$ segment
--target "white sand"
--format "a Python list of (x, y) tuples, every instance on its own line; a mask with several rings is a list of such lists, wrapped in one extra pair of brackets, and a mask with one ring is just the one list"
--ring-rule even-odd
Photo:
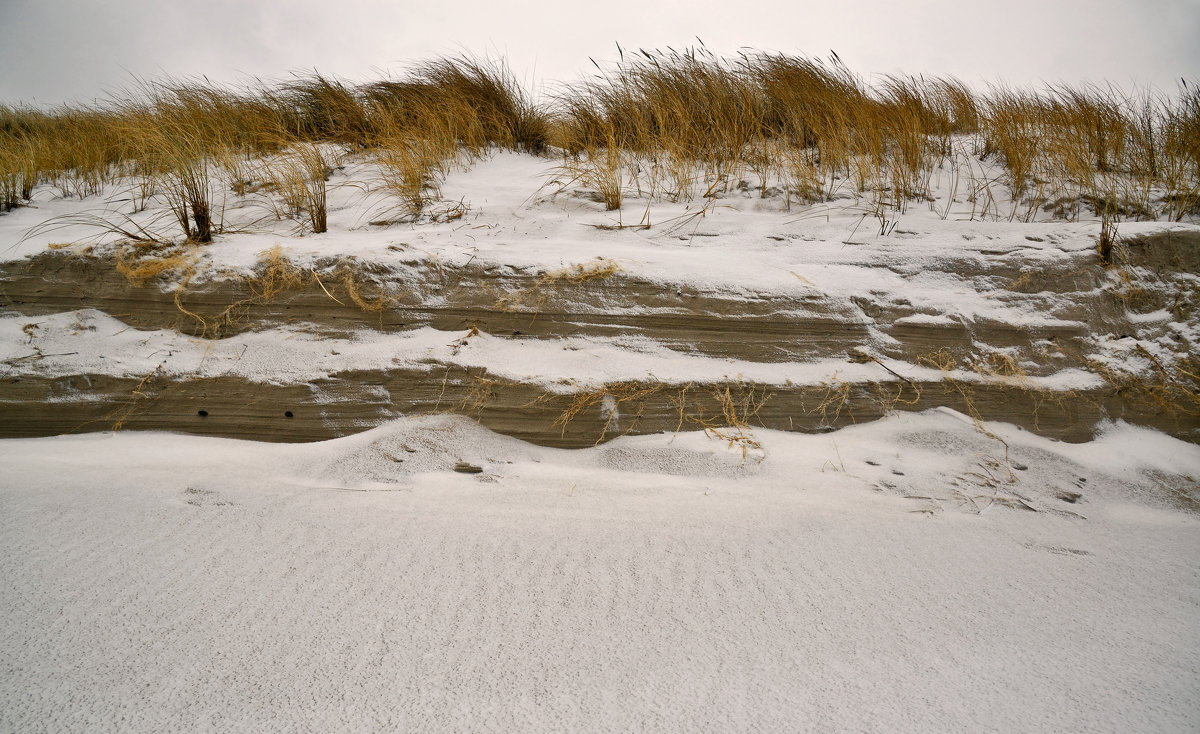
[[(1195, 731), (1200, 722), (1200, 517), (1181, 508), (1169, 489), (1182, 473), (1200, 474), (1200, 449), (1151, 432), (1117, 425), (1091, 445), (1062, 445), (1002, 426), (1015, 479), (987, 467), (1004, 448), (949, 411), (933, 411), (817, 436), (760, 432), (768, 459), (759, 463), (702, 434), (631, 438), (579, 453), (542, 449), (489, 433), (462, 418), (409, 419), (335, 442), (288, 446), (155, 434), (108, 434), (0, 442), (0, 660), (0, 730), (5, 731), (995, 731)], [(1019, 496), (1041, 511), (1012, 509), (993, 499)], [(482, 475), (449, 472), (457, 460), (477, 463)], [(1074, 505), (1054, 498), (1064, 487), (1084, 495)]]

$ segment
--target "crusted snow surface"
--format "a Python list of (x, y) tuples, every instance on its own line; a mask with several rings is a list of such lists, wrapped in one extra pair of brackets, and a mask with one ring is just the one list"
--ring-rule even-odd
[(462, 417), (404, 419), (355, 436), (308, 445), (273, 445), (165, 434), (111, 433), (0, 442), (0, 657), (0, 731), (782, 731), (1194, 731), (1200, 723), (1200, 518), (1187, 508), (1186, 477), (1200, 477), (1200, 449), (1156, 433), (1117, 424), (1089, 444), (1063, 445), (999, 424), (986, 436), (963, 416), (942, 410), (894, 417), (820, 436), (760, 431), (749, 454), (704, 432), (625, 438), (586, 451), (549, 450), (490, 433)]

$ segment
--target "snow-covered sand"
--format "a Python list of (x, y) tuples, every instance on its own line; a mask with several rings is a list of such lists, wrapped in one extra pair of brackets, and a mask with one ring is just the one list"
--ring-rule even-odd
[[(133, 214), (122, 187), (82, 201), (63, 199), (45, 185), (35, 192), (34, 205), (0, 218), (0, 257), (8, 279), (22, 281), (22, 306), (0, 314), (0, 375), (14, 379), (101, 375), (139, 380), (152, 374), (178, 382), (228, 376), (254, 383), (298, 384), (354, 372), (472, 370), (560, 394), (628, 380), (675, 386), (730, 381), (774, 388), (890, 382), (985, 384), (1050, 395), (1051, 402), (1123, 387), (1119, 380), (1186, 380), (1188, 347), (1200, 341), (1200, 324), (1191, 314), (1200, 276), (1186, 267), (1159, 272), (1136, 261), (1107, 270), (1096, 262), (1097, 218), (1053, 221), (1048, 213), (999, 198), (986, 215), (953, 186), (949, 169), (933, 172), (934, 202), (909, 202), (906, 212), (886, 211), (890, 235), (879, 234), (869, 195), (842, 191), (831, 201), (786, 211), (783, 197), (734, 188), (716, 199), (676, 202), (628, 197), (623, 211), (606, 212), (587, 190), (555, 183), (556, 159), (499, 152), (450, 173), (440, 187), (443, 200), (466, 207), (462, 219), (373, 224), (392, 204), (371, 190), (373, 163), (350, 155), (329, 181), (330, 232), (297, 236), (295, 221), (275, 221), (262, 193), (221, 203), (232, 232), (184, 253), (192, 267), (184, 289), (178, 271), (159, 285), (183, 296), (148, 308), (133, 292), (79, 303), (72, 280), (50, 285), (47, 272), (21, 272), (21, 258), (42, 257), (56, 267), (94, 246), (83, 294), (113, 261), (114, 236), (70, 218), (85, 213), (166, 227), (161, 203)], [(357, 315), (339, 314), (337, 334), (317, 319), (290, 319), (286, 305), (223, 339), (195, 338), (224, 316), (189, 317), (189, 292), (219, 280), (232, 292), (273, 248), (299, 274), (323, 272), (336, 289), (336, 263), (353, 263), (374, 293), (400, 294), (399, 327), (378, 328), (345, 297), (316, 295), (324, 305), (346, 307)], [(652, 319), (705, 320), (694, 339), (737, 311), (743, 302), (746, 332), (771, 319), (761, 346), (729, 356), (649, 327)], [(587, 291), (558, 285), (561, 328), (526, 334), (539, 320), (541, 279), (599, 264), (616, 272)], [(1125, 239), (1184, 236), (1183, 251), (1200, 235), (1200, 224), (1161, 222), (1120, 222)], [(78, 305), (49, 314), (37, 310), (37, 293), (55, 286)], [(162, 312), (156, 323), (189, 330), (138, 328), (129, 310)], [(1195, 421), (1189, 416), (1171, 426), (1177, 436), (1193, 435)], [(425, 308), (459, 314), (434, 326)], [(635, 285), (655, 293), (649, 305), (628, 291)], [(1121, 302), (1136, 296), (1144, 301), (1134, 310)], [(947, 346), (950, 362), (934, 353)]]
[[(1200, 517), (1181, 508), (1180, 474), (1200, 475), (1200, 449), (1143, 429), (1116, 425), (1091, 444), (1059, 444), (1005, 426), (993, 426), (1009, 448), (948, 411), (903, 415), (817, 437), (771, 432), (761, 434), (766, 460), (699, 433), (622, 438), (593, 450), (538, 449), (485, 431), (462, 417), (405, 419), (366, 433), (313, 445), (267, 445), (169, 434), (113, 433), (0, 442), (0, 730), (29, 731), (1193, 731), (1200, 724)], [(484, 471), (455, 474), (452, 467), (467, 461)]]
[[(463, 416), (411, 415), (335, 441), (287, 445), (126, 431), (0, 442), (0, 731), (1194, 731), (1200, 728), (1200, 447), (1145, 428), (1109, 422), (1090, 443), (1066, 444), (941, 408), (809, 436), (747, 427), (620, 438), (593, 448), (565, 452), (491, 433)], [(192, 284), (247, 277), (272, 246), (305, 273), (348, 258), (420, 297), (431, 273), (504, 275), (517, 284), (595, 262), (618, 267), (617, 283), (645, 282), (681, 300), (653, 307), (688, 318), (687, 298), (698, 294), (779, 318), (778, 344), (730, 357), (643, 333), (463, 333), (411, 320), (387, 331), (359, 318), (343, 330), (274, 313), (222, 340), (124, 322), (131, 300), (50, 311), (29, 300), (0, 312), (0, 375), (12, 396), (62, 377), (114, 376), (131, 404), (149, 375), (180, 383), (220, 377), (283, 386), (365, 372), (470, 369), (560, 395), (621, 381), (678, 386), (736, 381), (767, 388), (878, 383), (996, 385), (1104, 406), (1102, 368), (1154, 378), (1185, 357), (1200, 333), (1191, 303), (1200, 275), (1175, 265), (1165, 276), (1134, 261), (1110, 270), (1096, 264), (1097, 220), (1017, 222), (1020, 204), (1000, 199), (985, 217), (937, 171), (935, 202), (910, 204), (881, 235), (869, 202), (845, 192), (829, 203), (786, 212), (780, 199), (740, 191), (703, 203), (628, 200), (622, 213), (607, 212), (585, 191), (556, 189), (551, 160), (501, 152), (445, 179), (442, 198), (468, 207), (460, 221), (372, 224), (388, 204), (361, 192), (367, 163), (351, 159), (330, 181), (329, 233), (294, 237), (294, 222), (262, 222), (263, 202), (224, 202), (231, 223), (256, 225), (192, 251)], [(122, 209), (121, 191), (79, 202), (41, 188), (30, 206), (0, 218), (0, 263), (18, 273), (22, 257), (112, 256), (112, 238), (76, 224), (28, 233), (50, 217)], [(784, 347), (817, 316), (858, 330), (819, 343), (827, 352), (800, 357)], [(1200, 233), (1197, 223), (1121, 222), (1122, 236)], [(599, 289), (571, 307), (637, 317), (637, 307)], [(942, 340), (955, 348), (956, 365), (919, 358)], [(1176, 292), (1175, 302), (1125, 308), (1134, 287), (1149, 301)], [(509, 315), (482, 296), (462, 312)], [(590, 409), (603, 425), (617, 406), (611, 397)], [(73, 386), (53, 399), (86, 401), (97, 397)], [(1197, 424), (1186, 410), (1171, 426), (1184, 436)], [(995, 355), (1012, 358), (1010, 372), (983, 369)], [(782, 302), (813, 306), (801, 315), (770, 311)], [(130, 216), (162, 221), (162, 207)], [(934, 334), (904, 342), (904, 328)]]

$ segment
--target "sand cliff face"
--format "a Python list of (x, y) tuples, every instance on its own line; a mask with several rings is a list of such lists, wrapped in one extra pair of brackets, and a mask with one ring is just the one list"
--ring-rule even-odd
[[(275, 441), (313, 441), (353, 433), (400, 415), (452, 412), (469, 415), (494, 430), (549, 446), (586, 446), (614, 436), (736, 423), (786, 430), (824, 430), (875, 418), (889, 411), (946, 406), (985, 420), (1009, 421), (1041, 434), (1072, 441), (1089, 439), (1100, 421), (1118, 418), (1192, 440), (1200, 437), (1195, 407), (1173, 399), (1196, 389), (1154, 356), (1159, 374), (1137, 379), (1096, 361), (1105, 344), (1165, 342), (1174, 320), (1188, 320), (1196, 298), (1195, 274), (1200, 268), (1200, 232), (1166, 231), (1125, 242), (1125, 266), (1143, 274), (1127, 289), (1089, 253), (1050, 268), (1023, 259), (1024, 241), (967, 243), (957, 256), (914, 262), (901, 251), (880, 257), (873, 266), (926, 288), (969, 289), (1037, 319), (963, 318), (915, 304), (901, 291), (865, 291), (845, 298), (819, 290), (709, 290), (614, 270), (551, 274), (478, 261), (457, 268), (427, 261), (382, 263), (329, 259), (283, 280), (262, 269), (255, 275), (169, 271), (141, 283), (118, 272), (115, 256), (50, 252), (0, 266), (3, 313), (28, 320), (28, 353), (6, 360), (0, 380), (1, 436), (18, 437), (118, 428), (166, 430)], [(167, 360), (147, 372), (98, 368), (96, 362), (52, 366), (38, 318), (90, 309), (135, 329), (193, 336), (209, 350), (233, 349), (240, 338), (278, 328), (326, 341), (330, 352), (380, 336), (444, 332), (445, 349), (396, 354), (387, 364), (342, 363), (308, 371), (299, 363), (285, 380), (242, 372), (190, 371)], [(563, 374), (557, 381), (537, 367), (549, 350), (576, 350), (593, 344), (680, 361), (709, 360), (690, 378), (653, 373), (617, 380)], [(824, 365), (820, 380), (749, 374), (747, 366)], [(463, 359), (478, 334), (507, 356), (490, 361), (486, 353)], [(1056, 377), (1076, 370), (1091, 377), (1068, 385)], [(105, 336), (79, 328), (69, 339), (94, 340)]]

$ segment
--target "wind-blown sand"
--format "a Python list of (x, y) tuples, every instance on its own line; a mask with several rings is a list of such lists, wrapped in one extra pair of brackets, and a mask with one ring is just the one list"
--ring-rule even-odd
[[(1163, 434), (1117, 425), (1089, 444), (1062, 444), (997, 424), (1015, 472), (1000, 472), (1005, 446), (949, 411), (931, 411), (817, 436), (761, 431), (765, 461), (699, 433), (625, 438), (582, 452), (534, 447), (450, 416), (403, 420), (360, 435), (317, 444), (274, 445), (163, 434), (120, 433), (0, 442), (0, 659), (0, 731), (781, 731), (1194, 731), (1200, 721), (1200, 520), (1179, 492), (1183, 473), (1200, 474), (1200, 450)], [(478, 475), (450, 471), (460, 461), (480, 467)]]

